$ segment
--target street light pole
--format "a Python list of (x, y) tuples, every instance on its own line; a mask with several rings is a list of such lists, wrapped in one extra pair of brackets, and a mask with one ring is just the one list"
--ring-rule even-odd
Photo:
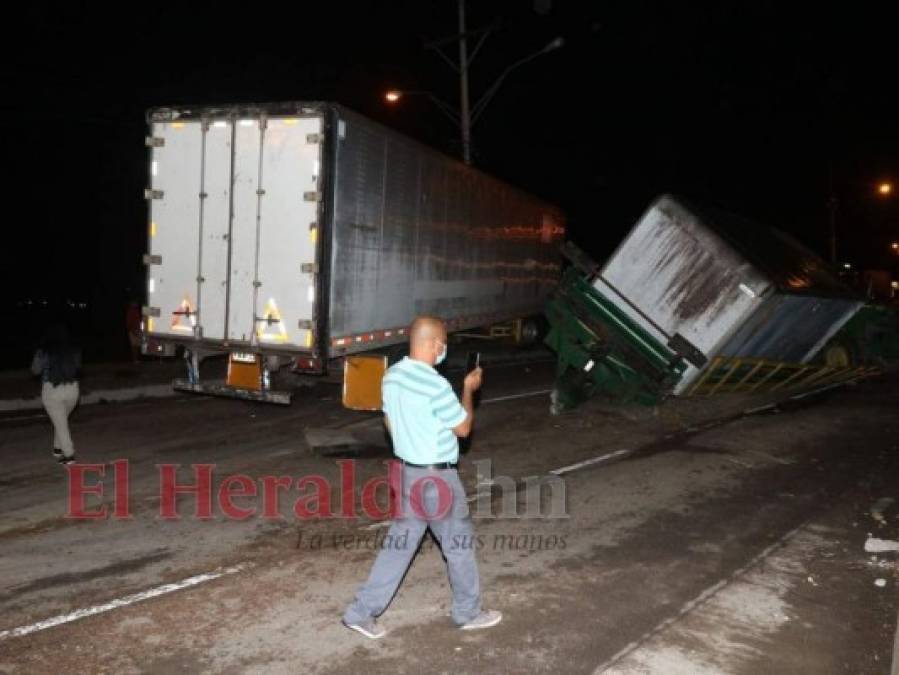
[(564, 44), (563, 38), (558, 37), (549, 43), (541, 50), (520, 59), (506, 68), (490, 87), (475, 104), (472, 111), (471, 125), (475, 124), (482, 113), (497, 92), (501, 87), (507, 76), (513, 71), (522, 65), (542, 55), (554, 50), (561, 48)]
[[(455, 71), (459, 74), (460, 82), (459, 108), (458, 113), (448, 104), (427, 91), (421, 90), (388, 90), (384, 98), (390, 103), (395, 103), (407, 94), (418, 94), (428, 96), (442, 112), (452, 119), (460, 127), (462, 146), (462, 157), (465, 164), (472, 165), (472, 128), (509, 74), (518, 67), (542, 55), (561, 48), (566, 43), (562, 37), (557, 37), (537, 52), (524, 57), (507, 67), (478, 100), (472, 106), (469, 89), (469, 70), (489, 34), (493, 30), (492, 26), (476, 30), (469, 33), (466, 26), (465, 0), (458, 0), (458, 34), (424, 45), (436, 53)], [(458, 42), (459, 50), (458, 63), (442, 52), (441, 46), (451, 42)], [(479, 36), (471, 53), (468, 52), (468, 36)]]
[(462, 141), (462, 153), (465, 164), (471, 165), (471, 121), (469, 97), (468, 62), (465, 11), (465, 0), (458, 0), (459, 28), (459, 62), (460, 84), (460, 122)]
[(835, 194), (831, 194), (828, 204), (830, 219), (830, 246), (831, 262), (835, 264), (837, 263), (837, 219), (838, 201)]

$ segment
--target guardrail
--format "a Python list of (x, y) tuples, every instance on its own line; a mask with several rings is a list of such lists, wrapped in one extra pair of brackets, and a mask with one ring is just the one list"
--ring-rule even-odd
[(832, 385), (861, 379), (881, 373), (879, 368), (872, 366), (833, 367), (822, 364), (803, 364), (773, 361), (763, 359), (717, 356), (710, 362), (700, 377), (686, 392), (684, 396), (710, 396), (720, 393), (757, 393), (800, 390), (805, 388)]

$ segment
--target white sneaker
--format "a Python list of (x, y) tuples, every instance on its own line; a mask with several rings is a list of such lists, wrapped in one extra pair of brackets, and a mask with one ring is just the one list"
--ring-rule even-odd
[(345, 621), (341, 622), (349, 629), (354, 630), (371, 639), (380, 639), (386, 635), (386, 630), (385, 630), (377, 625), (374, 619), (369, 619), (363, 622), (351, 624)]
[(474, 630), (492, 627), (501, 622), (502, 618), (502, 612), (495, 610), (485, 610), (473, 619), (460, 626), (460, 630)]

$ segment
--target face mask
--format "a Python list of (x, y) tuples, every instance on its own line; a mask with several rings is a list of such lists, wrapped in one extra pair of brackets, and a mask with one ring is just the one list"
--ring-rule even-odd
[(442, 352), (438, 355), (435, 361), (435, 365), (440, 365), (445, 360), (447, 353), (447, 345), (444, 343)]

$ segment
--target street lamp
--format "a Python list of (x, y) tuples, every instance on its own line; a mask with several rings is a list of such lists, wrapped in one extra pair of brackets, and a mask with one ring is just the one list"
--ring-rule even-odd
[(394, 89), (385, 92), (385, 99), (389, 104), (397, 103), (403, 98), (409, 96), (423, 96), (429, 98), (434, 105), (449, 118), (457, 127), (460, 123), (459, 115), (453, 108), (453, 106), (437, 97), (430, 92), (425, 90), (402, 90)]
[[(466, 30), (465, 0), (458, 0), (459, 32), (457, 36), (428, 44), (426, 47), (435, 50), (460, 76), (460, 95), (458, 113), (453, 107), (426, 91), (411, 91), (389, 90), (384, 96), (389, 103), (397, 103), (404, 95), (414, 93), (428, 96), (437, 106), (460, 127), (463, 159), (466, 164), (471, 164), (471, 128), (481, 115), (506, 78), (513, 70), (538, 57), (563, 47), (566, 41), (561, 37), (557, 37), (539, 50), (515, 62), (505, 69), (474, 105), (470, 105), (468, 72), (491, 28), (470, 32)], [(446, 56), (439, 46), (448, 42), (458, 42), (459, 50), (458, 62)], [(480, 34), (480, 37), (471, 54), (468, 53), (468, 38)]]
[(883, 196), (887, 196), (891, 195), (893, 190), (893, 185), (889, 182), (885, 181), (880, 183), (877, 187), (877, 191), (879, 195)]

